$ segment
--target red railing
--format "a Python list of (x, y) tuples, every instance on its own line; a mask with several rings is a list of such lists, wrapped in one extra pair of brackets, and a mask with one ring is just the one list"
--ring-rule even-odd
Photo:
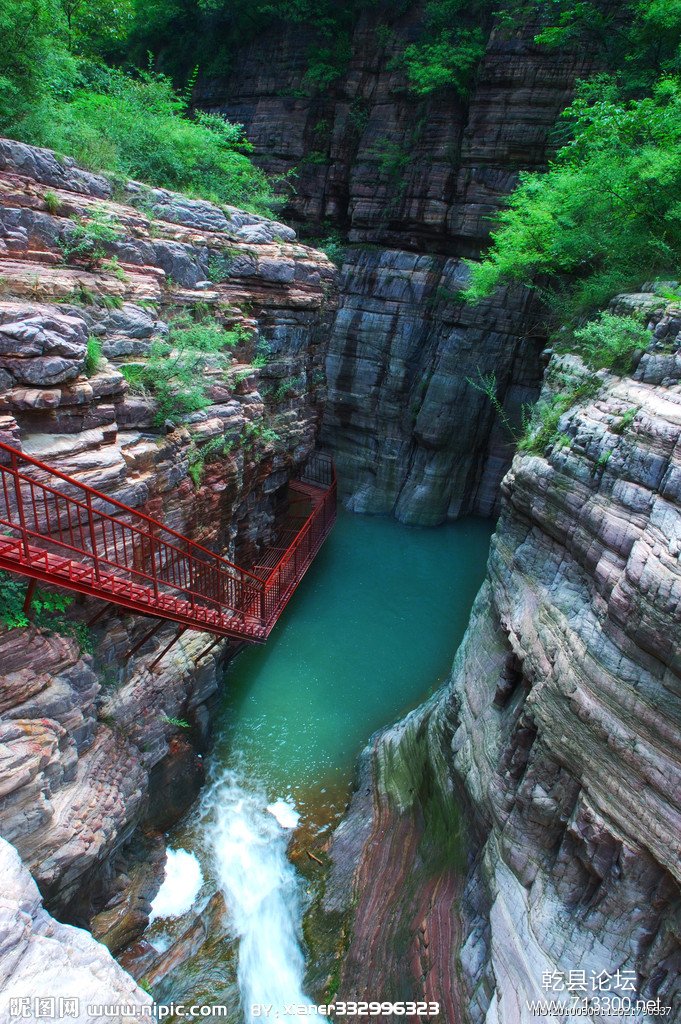
[[(304, 524), (270, 574), (264, 578), (238, 566), (157, 521), (7, 445), (0, 443), (0, 568), (103, 599), (135, 611), (177, 621), (185, 627), (259, 642), (265, 639), (333, 524), (336, 507), (335, 471), (327, 456), (313, 456), (296, 486), (310, 502), (311, 510)], [(328, 475), (328, 485), (315, 482)]]
[(295, 588), (314, 558), (334, 523), (337, 509), (337, 486), (334, 466), (331, 458), (318, 452), (307, 464), (299, 482), (294, 481), (291, 485), (292, 490), (310, 498), (312, 502), (312, 512), (267, 578), (261, 597), (261, 617), (269, 626), (268, 632), (277, 620)]

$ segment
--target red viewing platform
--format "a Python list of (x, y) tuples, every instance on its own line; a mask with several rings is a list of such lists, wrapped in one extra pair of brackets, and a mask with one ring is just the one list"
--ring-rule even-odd
[(332, 459), (321, 453), (313, 454), (297, 480), (290, 481), (291, 511), (277, 544), (265, 551), (258, 564), (247, 571), (157, 521), (0, 442), (0, 568), (36, 580), (95, 597), (139, 613), (177, 622), (182, 627), (243, 641), (264, 642), (329, 533), (336, 518), (336, 477)]

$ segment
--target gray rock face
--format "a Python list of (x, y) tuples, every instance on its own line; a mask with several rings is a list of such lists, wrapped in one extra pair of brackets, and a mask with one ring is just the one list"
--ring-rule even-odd
[[(56, 1019), (68, 1011), (67, 1019), (87, 1024), (102, 1020), (103, 1014), (95, 1008), (104, 1004), (128, 1006), (131, 1010), (107, 1017), (121, 1024), (137, 1019), (134, 1011), (151, 1005), (151, 999), (115, 961), (106, 948), (84, 930), (59, 923), (43, 909), (39, 891), (16, 851), (8, 842), (0, 838), (0, 867), (3, 883), (0, 899), (0, 1018), (4, 1020), (52, 1016)], [(34, 1003), (38, 999), (47, 1001), (44, 1005)]]
[(327, 361), (327, 398), (322, 436), (325, 444), (335, 450), (345, 502), (354, 511), (393, 515), (408, 524), (435, 525), (469, 512), (490, 515), (497, 505), (500, 483), (512, 450), (510, 435), (497, 421), (492, 403), (475, 387), (483, 375), (495, 374), (498, 396), (510, 421), (518, 424), (523, 404), (534, 400), (541, 376), (537, 347), (520, 338), (516, 330), (529, 302), (525, 293), (514, 289), (479, 308), (466, 308), (456, 297), (468, 278), (461, 260), (396, 251), (351, 251), (342, 275), (342, 302), (337, 315)]
[[(436, 955), (423, 975), (409, 968), (410, 997), (424, 999), (433, 986), (468, 1008), (472, 1020), (498, 1024), (532, 1021), (527, 1000), (570, 999), (564, 988), (546, 989), (543, 975), (559, 979), (584, 970), (592, 999), (592, 976), (620, 971), (620, 987), (601, 994), (662, 1001), (671, 1020), (680, 1016), (681, 909), (681, 543), (681, 393), (679, 311), (674, 307), (651, 316), (654, 339), (632, 378), (602, 374), (599, 393), (566, 411), (557, 427), (562, 439), (539, 455), (518, 455), (504, 480), (502, 509), (484, 584), (448, 684), (431, 702), (377, 739), (373, 752), (375, 812), (369, 840), (355, 859), (355, 883), (360, 900), (372, 883), (389, 891), (375, 926), (358, 912), (361, 943), (382, 943), (383, 959), (372, 980), (394, 979), (419, 937), (416, 920), (426, 929), (442, 928), (443, 902), (433, 893), (446, 888), (446, 869), (439, 865), (424, 883), (419, 859), (410, 851), (424, 826), (419, 794), (437, 795), (452, 830), (461, 793), (470, 809), (468, 872), (460, 873), (461, 896), (449, 932), (446, 957)], [(564, 374), (583, 372), (578, 359), (549, 366), (547, 390)], [(333, 902), (334, 884), (348, 906), (347, 865), (338, 864), (327, 899)], [(403, 904), (415, 885), (425, 886), (420, 917)], [(349, 969), (340, 986), (349, 998), (354, 975)], [(351, 942), (348, 964), (362, 954)], [(338, 859), (347, 844), (340, 834)]]
[(35, 315), (35, 310), (30, 306), (18, 306), (5, 305), (0, 312), (0, 366), (17, 384), (40, 385), (53, 385), (75, 379), (83, 370), (86, 351), (87, 336), (84, 322), (79, 318), (50, 311), (47, 315)]
[[(423, 36), (425, 4), (417, 0), (398, 9), (366, 5), (351, 33), (348, 65), (329, 89), (305, 91), (309, 52), (320, 41), (298, 24), (287, 29), (278, 24), (241, 47), (228, 74), (199, 82), (195, 98), (200, 105), (244, 124), (258, 161), (267, 170), (282, 175), (295, 168), (296, 186), (285, 211), (315, 236), (325, 237), (333, 225), (353, 248), (347, 253), (341, 283), (341, 302), (330, 345), (324, 443), (337, 454), (343, 498), (353, 510), (391, 514), (408, 523), (433, 525), (466, 513), (498, 511), (499, 482), (510, 464), (512, 449), (496, 414), (466, 378), (497, 371), (498, 397), (507, 415), (517, 423), (520, 403), (537, 396), (542, 371), (533, 305), (528, 295), (501, 293), (498, 301), (473, 312), (462, 308), (456, 297), (464, 277), (462, 258), (477, 258), (488, 243), (491, 220), (522, 171), (545, 166), (549, 134), (561, 110), (570, 100), (575, 80), (588, 75), (593, 60), (586, 47), (575, 51), (535, 46), (536, 24), (527, 24), (508, 35), (490, 16), (485, 54), (466, 99), (447, 88), (421, 98), (409, 89), (398, 60), (406, 45)], [(377, 29), (389, 17), (390, 32)]]
[(0, 171), (15, 172), (47, 186), (65, 189), (104, 200), (112, 194), (111, 185), (104, 176), (92, 174), (79, 167), (72, 158), (60, 157), (50, 150), (26, 145), (13, 140), (2, 138), (0, 142)]

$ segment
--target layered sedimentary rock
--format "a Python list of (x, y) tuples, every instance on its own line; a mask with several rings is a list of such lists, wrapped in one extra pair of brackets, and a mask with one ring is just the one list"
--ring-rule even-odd
[(456, 298), (467, 278), (463, 258), (476, 258), (487, 243), (492, 218), (522, 170), (540, 168), (546, 163), (551, 131), (575, 84), (593, 65), (589, 52), (549, 49), (534, 44), (535, 24), (506, 33), (492, 17), (485, 25), (488, 46), (466, 97), (447, 87), (423, 99), (410, 90), (399, 60), (405, 46), (427, 33), (422, 2), (364, 11), (351, 34), (349, 60), (329, 87), (320, 92), (304, 78), (311, 51), (324, 43), (297, 25), (288, 29), (279, 24), (239, 49), (227, 75), (198, 83), (196, 102), (244, 123), (259, 162), (274, 173), (296, 172), (286, 212), (319, 238), (335, 226), (348, 242), (340, 284), (341, 300), (330, 346), (324, 442), (336, 452), (343, 492), (351, 509), (391, 513), (408, 523), (434, 524), (470, 511), (488, 514), (497, 508), (500, 482), (512, 453), (494, 412), (474, 387), (481, 374), (497, 373), (498, 398), (515, 423), (523, 401), (536, 398), (542, 377), (532, 298), (522, 291), (500, 293), (493, 303), (470, 310)]
[[(502, 513), (492, 545), (488, 573), (448, 685), (426, 705), (374, 741), (350, 816), (333, 841), (334, 866), (324, 908), (341, 919), (355, 900), (340, 990), (344, 997), (361, 997), (366, 985), (388, 998), (435, 998), (452, 1007), (466, 1006), (471, 1020), (503, 1024), (534, 1019), (528, 1000), (618, 997), (660, 1000), (671, 1020), (681, 1013), (681, 841), (681, 666), (679, 659), (681, 624), (681, 313), (677, 306), (661, 310), (653, 295), (621, 299), (624, 308), (647, 306), (654, 340), (632, 376), (622, 378), (600, 371), (596, 393), (564, 413), (552, 443), (538, 454), (517, 455), (503, 485)], [(575, 357), (552, 358), (544, 398), (586, 372)], [(586, 974), (586, 989), (565, 990), (570, 971)], [(467, 829), (457, 827), (457, 805), (467, 807)], [(602, 971), (617, 979), (593, 991)]]
[[(30, 1019), (67, 1017), (85, 1023), (106, 1018), (122, 1023), (135, 1020), (151, 1003), (151, 999), (114, 960), (108, 951), (87, 932), (55, 921), (43, 908), (38, 888), (13, 847), (0, 837), (0, 868), (4, 882), (0, 899), (0, 1015), (3, 1020), (26, 1018)], [(126, 1007), (120, 1012), (103, 1013), (98, 1007), (107, 1004), (111, 1007)], [(42, 992), (36, 993), (38, 980)]]
[[(233, 560), (249, 565), (275, 533), (289, 478), (314, 447), (323, 395), (325, 350), (333, 304), (335, 270), (324, 255), (297, 243), (292, 229), (259, 216), (128, 183), (114, 194), (111, 183), (43, 150), (0, 139), (0, 440), (147, 514)], [(149, 621), (110, 607), (91, 628), (89, 653), (83, 652), (76, 637), (55, 635), (30, 627), (0, 634), (0, 739), (0, 833), (15, 845), (54, 911), (76, 923), (90, 922), (93, 911), (106, 907), (96, 931), (117, 949), (142, 925), (154, 886), (144, 865), (160, 858), (138, 839), (137, 826), (165, 830), (192, 801), (203, 778), (201, 759), (209, 734), (209, 703), (215, 696), (227, 647), (225, 641), (200, 660), (211, 637), (189, 631), (167, 655), (156, 661), (176, 632), (170, 622), (131, 655), (150, 628)], [(201, 369), (207, 404), (190, 414), (178, 407), (164, 421), (152, 391), (133, 391), (121, 369), (132, 363), (143, 367), (156, 341), (166, 339), (178, 323), (218, 325), (231, 331), (232, 348)], [(79, 598), (69, 616), (81, 625), (102, 609), (101, 603)], [(86, 232), (93, 222), (108, 225), (107, 240), (94, 253)], [(207, 457), (212, 442), (220, 445), (220, 458)]]

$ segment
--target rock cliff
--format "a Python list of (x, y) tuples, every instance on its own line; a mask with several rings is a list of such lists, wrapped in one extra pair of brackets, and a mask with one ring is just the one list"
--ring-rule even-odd
[[(152, 1000), (114, 960), (108, 950), (96, 941), (86, 931), (56, 922), (43, 908), (38, 888), (11, 845), (0, 838), (0, 867), (3, 879), (3, 890), (0, 903), (0, 1017), (4, 1020), (66, 1017), (86, 1024), (106, 1018), (122, 1023), (136, 1020)], [(115, 1005), (129, 1009), (104, 1015), (98, 1008), (104, 1004)], [(39, 978), (41, 983), (39, 994), (35, 987)]]
[[(367, 991), (383, 992), (383, 998), (437, 999), (450, 1009), (446, 1019), (459, 1019), (462, 1006), (473, 1021), (501, 1024), (535, 1019), (527, 1000), (572, 999), (565, 980), (585, 973), (586, 988), (572, 988), (574, 997), (660, 1000), (671, 1020), (681, 1014), (681, 844), (681, 661), (681, 310), (649, 295), (620, 298), (621, 307), (648, 309), (652, 343), (631, 377), (599, 372), (596, 392), (563, 414), (554, 440), (541, 454), (517, 454), (503, 484), (502, 507), (485, 581), (448, 684), (423, 707), (377, 738), (365, 756), (358, 792), (332, 846), (333, 867), (323, 910), (347, 929), (339, 991), (343, 998), (365, 998)], [(586, 371), (576, 357), (552, 357), (545, 396)], [(604, 971), (613, 979), (595, 992), (592, 986)]]
[(506, 291), (472, 312), (456, 298), (467, 277), (463, 258), (476, 258), (488, 241), (491, 217), (515, 184), (520, 171), (545, 165), (557, 116), (570, 100), (575, 81), (593, 66), (589, 51), (550, 50), (533, 43), (536, 24), (506, 34), (493, 17), (486, 26), (487, 48), (466, 97), (450, 88), (420, 98), (410, 90), (398, 56), (425, 29), (423, 2), (365, 9), (352, 32), (348, 61), (323, 93), (307, 86), (304, 76), (316, 36), (297, 25), (286, 30), (280, 22), (238, 50), (226, 75), (198, 83), (196, 103), (244, 123), (260, 164), (276, 174), (296, 173), (286, 213), (313, 236), (322, 237), (335, 227), (347, 242), (340, 285), (341, 299), (330, 345), (323, 441), (335, 450), (346, 501), (353, 510), (392, 514), (407, 523), (436, 524), (470, 511), (489, 515), (498, 508), (499, 485), (513, 454), (491, 408), (470, 381), (496, 371), (499, 397), (512, 421), (518, 422), (523, 402), (536, 398), (541, 380), (540, 348), (533, 298), (522, 290)]
[[(318, 429), (335, 270), (324, 255), (299, 244), (290, 228), (254, 215), (127, 182), (113, 184), (43, 150), (0, 139), (0, 439), (247, 565), (272, 535), (290, 475), (312, 450)], [(89, 923), (114, 950), (123, 947), (145, 924), (162, 854), (156, 837), (190, 805), (202, 781), (201, 757), (209, 736), (210, 708), (229, 649), (225, 641), (202, 659), (210, 637), (190, 632), (154, 666), (176, 629), (169, 623), (132, 654), (149, 629), (148, 621), (108, 607), (92, 626), (85, 650), (74, 635), (58, 635), (32, 626), (0, 632), (3, 673), (0, 683), (0, 834), (13, 843), (36, 879), (50, 910), (72, 923)], [(194, 339), (197, 328), (225, 340), (226, 350), (203, 361), (200, 381), (206, 400), (162, 415), (154, 389), (135, 387), (135, 372), (152, 360), (160, 339)], [(101, 602), (79, 599), (68, 614), (81, 625), (103, 610)]]

